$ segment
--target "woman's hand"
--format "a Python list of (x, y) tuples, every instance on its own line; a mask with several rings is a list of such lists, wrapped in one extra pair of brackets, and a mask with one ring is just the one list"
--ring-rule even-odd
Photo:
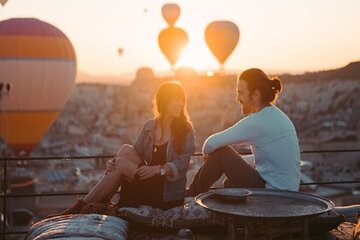
[(160, 174), (160, 165), (157, 165), (153, 166), (142, 166), (139, 168), (138, 169), (136, 175), (138, 175), (140, 180), (143, 180), (154, 176), (158, 174)]
[(115, 171), (117, 168), (116, 159), (114, 156), (113, 158), (107, 161), (107, 166), (106, 164), (107, 168), (105, 174), (107, 174), (109, 172)]

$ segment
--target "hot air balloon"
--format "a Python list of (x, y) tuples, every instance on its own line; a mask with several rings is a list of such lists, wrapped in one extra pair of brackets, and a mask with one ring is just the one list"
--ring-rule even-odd
[(180, 8), (177, 4), (169, 3), (170, 4), (165, 4), (162, 8), (162, 14), (164, 18), (169, 25), (169, 26), (173, 26), (177, 20), (180, 15)]
[(236, 24), (229, 21), (217, 21), (210, 23), (207, 27), (205, 31), (205, 36), (206, 42), (211, 51), (217, 59), (222, 66), (235, 48), (239, 40), (240, 34), (239, 29)]
[(34, 18), (14, 18), (0, 22), (0, 81), (4, 83), (10, 84), (11, 88), (8, 94), (0, 97), (0, 135), (12, 148), (16, 154), (24, 151), (27, 155), (35, 147), (40, 139), (55, 120), (66, 102), (74, 85), (76, 72), (76, 57), (74, 49), (71, 43), (64, 33), (54, 26)]
[(7, 2), (9, 0), (0, 0), (0, 3), (4, 6)]
[(186, 46), (188, 42), (188, 35), (183, 29), (174, 27), (168, 27), (170, 28), (163, 29), (160, 33), (158, 37), (158, 43), (160, 48), (162, 52), (170, 63), (173, 68), (175, 65), (182, 51)]
[(118, 48), (118, 52), (119, 56), (123, 56), (122, 55), (124, 51), (124, 49), (122, 48)]

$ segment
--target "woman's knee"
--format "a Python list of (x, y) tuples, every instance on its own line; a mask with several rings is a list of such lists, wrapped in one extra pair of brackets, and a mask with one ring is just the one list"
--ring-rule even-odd
[(123, 144), (120, 148), (117, 154), (117, 156), (126, 156), (135, 152), (135, 150), (133, 146), (128, 144)]
[(134, 147), (128, 144), (125, 144), (120, 147), (120, 148), (116, 158), (119, 159), (120, 162), (128, 161), (137, 163), (137, 164), (141, 162), (141, 158), (139, 156), (137, 152), (136, 152)]
[(124, 168), (122, 167), (127, 164), (125, 163), (129, 160), (128, 159), (121, 157), (117, 157), (116, 160), (116, 170), (120, 170)]
[(116, 160), (116, 168), (115, 172), (118, 174), (122, 175), (132, 169), (135, 163), (128, 158), (121, 157), (117, 157)]
[(129, 159), (121, 156), (120, 157), (116, 157), (115, 160), (117, 168), (121, 167), (124, 163), (125, 165), (128, 160), (129, 162)]
[(121, 177), (122, 178), (126, 180), (132, 179), (136, 173), (138, 166), (139, 165), (129, 159), (125, 158), (119, 158), (119, 162), (117, 164), (117, 172)]

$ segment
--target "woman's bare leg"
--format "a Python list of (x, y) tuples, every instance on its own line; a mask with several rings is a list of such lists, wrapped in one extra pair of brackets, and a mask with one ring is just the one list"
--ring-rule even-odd
[[(129, 161), (129, 160), (136, 163), (138, 168), (139, 163), (142, 162), (142, 161), (135, 150), (132, 145), (127, 144), (123, 144), (120, 148), (116, 156), (116, 165), (121, 167), (120, 168), (120, 169), (123, 167), (119, 166), (123, 164), (127, 165), (127, 164), (123, 162)], [(131, 169), (130, 171), (125, 170), (129, 167), (125, 166), (124, 168), (124, 172), (122, 172), (118, 173), (123, 177), (120, 181), (126, 180), (124, 181), (131, 182), (135, 175), (136, 171), (134, 173)], [(115, 193), (118, 189), (121, 184), (121, 182), (120, 182), (117, 187), (113, 192), (109, 192), (109, 195), (103, 201), (110, 202)], [(106, 171), (105, 176), (107, 173)]]
[(106, 200), (112, 197), (121, 184), (122, 181), (125, 180), (131, 182), (135, 175), (139, 164), (141, 160), (137, 153), (131, 145), (122, 145), (117, 155), (116, 159), (117, 165), (117, 170), (109, 172), (100, 179), (97, 183), (91, 190), (82, 200), (87, 203), (92, 202), (98, 202)]

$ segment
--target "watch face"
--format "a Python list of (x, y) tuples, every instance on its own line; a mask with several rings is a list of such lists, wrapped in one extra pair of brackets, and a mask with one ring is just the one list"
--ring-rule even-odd
[(164, 168), (161, 168), (160, 171), (160, 175), (162, 176), (166, 175), (164, 174), (166, 173)]

